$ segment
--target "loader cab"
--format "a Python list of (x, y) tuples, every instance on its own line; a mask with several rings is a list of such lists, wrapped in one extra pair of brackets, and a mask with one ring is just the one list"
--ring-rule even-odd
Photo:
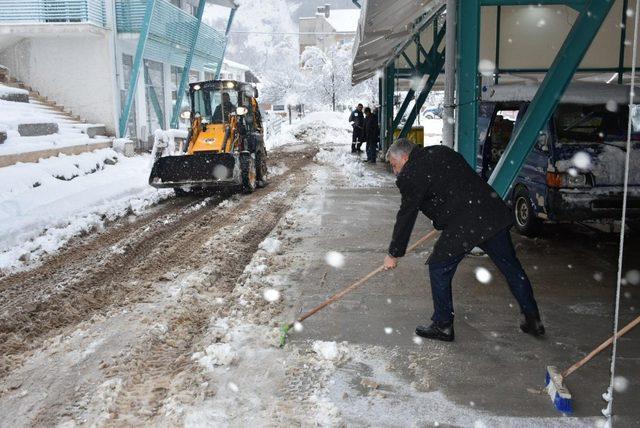
[(191, 117), (196, 118), (200, 117), (203, 124), (229, 124), (231, 117), (237, 115), (238, 107), (245, 107), (248, 113), (243, 115), (246, 123), (251, 126), (255, 126), (261, 129), (262, 125), (260, 113), (257, 107), (257, 90), (250, 84), (229, 80), (217, 80), (215, 81), (198, 82), (190, 84), (190, 93), (192, 109), (191, 113)]

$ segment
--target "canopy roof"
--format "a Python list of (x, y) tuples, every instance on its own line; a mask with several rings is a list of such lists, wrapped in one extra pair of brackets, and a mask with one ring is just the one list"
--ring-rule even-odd
[(406, 44), (417, 30), (417, 21), (428, 20), (444, 6), (445, 0), (398, 0), (391, 2), (384, 0), (368, 0), (363, 3), (354, 45), (352, 80), (354, 84), (371, 77), (398, 53), (399, 49)]
[[(510, 76), (510, 80), (524, 80), (518, 77), (526, 73), (530, 77), (541, 78), (552, 63), (578, 15), (577, 11), (567, 6), (537, 5), (502, 6), (500, 15), (495, 6), (483, 7), (481, 15), (480, 58), (494, 64), (502, 77)], [(354, 46), (352, 80), (354, 84), (371, 77), (396, 57), (396, 70), (408, 70), (410, 65), (403, 56), (398, 55), (420, 28), (445, 6), (445, 0), (400, 0), (392, 2), (381, 0), (364, 0)], [(581, 78), (604, 73), (610, 78), (618, 69), (622, 53), (622, 66), (628, 70), (632, 62), (632, 44), (624, 42), (620, 21), (624, 13), (624, 0), (616, 0), (577, 70)], [(428, 51), (433, 41), (432, 31), (421, 31), (418, 36), (423, 47)], [(413, 46), (405, 51), (406, 57), (416, 64), (416, 50)], [(631, 36), (628, 31), (625, 39), (630, 40)], [(632, 22), (627, 17), (627, 26)]]

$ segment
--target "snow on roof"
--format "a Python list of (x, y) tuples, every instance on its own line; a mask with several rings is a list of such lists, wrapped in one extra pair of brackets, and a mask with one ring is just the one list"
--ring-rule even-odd
[(338, 32), (356, 32), (360, 15), (360, 9), (331, 9), (329, 18), (325, 18), (330, 25)]
[(227, 59), (223, 59), (223, 64), (228, 66), (229, 67), (246, 71), (250, 71), (250, 67), (247, 66), (243, 64), (239, 63)]
[[(627, 104), (629, 101), (629, 85), (610, 84), (587, 82), (574, 82), (568, 87), (563, 96), (561, 101), (565, 103), (588, 104), (604, 104), (609, 101), (613, 101), (619, 104)], [(514, 84), (512, 85), (500, 85), (490, 86), (483, 88), (482, 95), (482, 100), (487, 101), (531, 101), (533, 98), (539, 86), (538, 84)]]

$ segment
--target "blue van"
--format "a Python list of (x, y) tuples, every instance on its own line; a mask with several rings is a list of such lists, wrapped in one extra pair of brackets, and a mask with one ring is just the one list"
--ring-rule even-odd
[[(595, 220), (610, 222), (620, 219), (621, 214), (626, 148), (629, 95), (629, 85), (591, 83), (575, 83), (570, 86), (548, 122), (541, 132), (534, 148), (528, 156), (506, 201), (513, 207), (515, 228), (522, 234), (532, 236), (537, 234), (544, 222), (582, 221)], [(518, 84), (483, 87), (478, 122), (478, 173), (488, 180), (539, 86)], [(627, 223), (636, 231), (640, 223), (640, 133), (635, 130), (632, 135), (627, 213)]]

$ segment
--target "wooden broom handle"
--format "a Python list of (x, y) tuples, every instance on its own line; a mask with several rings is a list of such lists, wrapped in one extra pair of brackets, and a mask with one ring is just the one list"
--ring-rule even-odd
[[(302, 322), (327, 306), (342, 298), (342, 297), (360, 286), (377, 274), (384, 270), (384, 265), (382, 265), (376, 269), (344, 289), (334, 295), (319, 305), (299, 317), (297, 321)], [(436, 230), (432, 230), (409, 247), (406, 252), (410, 252), (420, 245), (434, 236), (437, 232)]]
[(596, 348), (589, 354), (581, 360), (576, 363), (570, 367), (562, 373), (562, 377), (564, 378), (571, 374), (589, 361), (596, 355), (609, 346), (613, 341), (614, 337), (621, 337), (637, 325), (640, 324), (640, 316), (639, 316), (621, 329), (616, 334), (612, 336)]

